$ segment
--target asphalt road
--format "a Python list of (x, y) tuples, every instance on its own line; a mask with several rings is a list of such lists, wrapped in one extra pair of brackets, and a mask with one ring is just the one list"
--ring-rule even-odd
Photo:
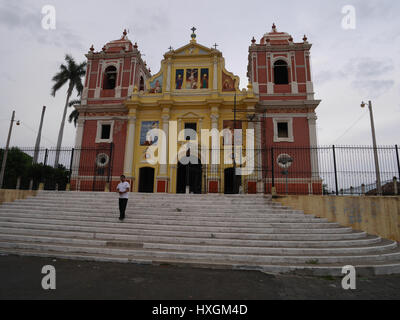
[[(244, 271), (200, 269), (170, 266), (158, 266), (112, 263), (75, 261), (32, 257), (0, 256), (0, 299), (95, 299), (196, 300), (256, 300), (285, 299), (400, 299), (400, 275), (389, 276), (363, 277), (357, 279), (357, 290), (344, 291), (341, 286), (341, 278), (319, 277), (309, 277), (289, 275), (268, 275), (260, 272)], [(56, 290), (47, 291), (42, 288), (41, 283), (44, 276), (41, 272), (43, 265), (53, 265), (56, 270)]]

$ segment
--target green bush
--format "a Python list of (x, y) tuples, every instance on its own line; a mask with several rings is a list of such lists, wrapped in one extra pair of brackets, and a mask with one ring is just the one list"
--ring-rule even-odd
[[(43, 182), (46, 190), (54, 190), (58, 184), (58, 190), (65, 190), (69, 179), (69, 171), (64, 166), (59, 165), (57, 169), (43, 164), (33, 164), (33, 158), (18, 148), (11, 148), (8, 153), (5, 174), (3, 188), (8, 189), (15, 189), (17, 184), (18, 177), (22, 178), (21, 179), (20, 189), (29, 189), (30, 180), (33, 180), (33, 189), (38, 189), (39, 183)], [(0, 163), (2, 162), (4, 150), (0, 148)]]

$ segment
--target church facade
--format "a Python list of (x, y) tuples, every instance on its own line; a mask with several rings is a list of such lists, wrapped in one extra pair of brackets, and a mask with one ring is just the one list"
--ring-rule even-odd
[[(249, 81), (248, 89), (239, 89), (239, 77), (226, 70), (224, 57), (216, 47), (208, 47), (198, 43), (194, 28), (189, 42), (180, 48), (166, 52), (159, 72), (153, 75), (143, 60), (137, 45), (128, 40), (125, 30), (121, 39), (108, 42), (99, 53), (92, 47), (86, 56), (88, 61), (87, 73), (81, 103), (77, 108), (79, 112), (71, 186), (73, 190), (95, 190), (114, 189), (123, 173), (132, 184), (132, 191), (174, 193), (270, 193), (275, 188), (279, 191), (282, 177), (277, 173), (276, 179), (272, 179), (268, 171), (274, 161), (278, 161), (290, 151), (280, 152), (278, 148), (298, 146), (307, 147), (316, 145), (315, 110), (319, 103), (314, 97), (309, 61), (310, 44), (305, 40), (295, 44), (289, 34), (277, 32), (274, 25), (272, 31), (264, 36), (258, 45), (254, 39), (249, 49), (248, 77)], [(291, 151), (293, 166), (307, 166), (307, 173), (290, 180), (289, 185), (304, 186), (304, 193), (321, 193), (321, 182), (318, 176), (318, 160), (309, 149), (306, 162), (296, 163), (296, 154)], [(269, 156), (268, 149), (277, 149), (276, 155)]]

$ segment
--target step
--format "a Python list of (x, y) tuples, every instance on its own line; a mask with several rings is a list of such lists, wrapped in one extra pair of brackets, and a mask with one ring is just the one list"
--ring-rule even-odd
[[(175, 260), (165, 259), (149, 259), (145, 257), (137, 257), (115, 256), (84, 254), (74, 254), (70, 253), (66, 254), (62, 252), (48, 252), (18, 249), (1, 249), (4, 255), (13, 254), (23, 256), (34, 256), (52, 258), (102, 262), (133, 263), (147, 265), (181, 265), (189, 267), (223, 269), (246, 270), (255, 270), (270, 274), (293, 273), (302, 275), (329, 276), (343, 276), (342, 272), (343, 264), (327, 264), (329, 265), (320, 264), (316, 265), (302, 264), (254, 264), (249, 263), (245, 264), (230, 264), (222, 262), (210, 261)], [(377, 262), (364, 264), (362, 262), (351, 264), (356, 267), (358, 276), (385, 275), (400, 274), (400, 264), (394, 263)]]
[(236, 254), (209, 253), (199, 252), (184, 252), (156, 250), (140, 248), (116, 248), (104, 247), (71, 245), (67, 246), (56, 244), (50, 244), (32, 243), (20, 241), (0, 241), (0, 251), (13, 249), (36, 250), (51, 252), (57, 252), (70, 253), (110, 255), (126, 256), (132, 258), (137, 256), (161, 259), (169, 259), (173, 260), (178, 259), (201, 260), (232, 263), (239, 264), (248, 263), (273, 264), (286, 263), (295, 264), (299, 263), (304, 264), (316, 261), (319, 263), (339, 263), (348, 264), (366, 261), (371, 262), (391, 262), (400, 260), (400, 251), (397, 249), (387, 253), (350, 255), (343, 254), (337, 255), (272, 255)]
[[(237, 212), (210, 212), (188, 211), (181, 211), (161, 208), (149, 210), (140, 210), (136, 208), (127, 207), (126, 213), (132, 215), (140, 214), (169, 216), (170, 215), (176, 216), (177, 215), (181, 216), (204, 217), (222, 217), (231, 218), (235, 217), (242, 218), (251, 218), (278, 217), (303, 218), (305, 217), (314, 218), (314, 215), (306, 215), (303, 213), (292, 213), (284, 211), (278, 212), (257, 212), (253, 213), (236, 211)], [(93, 215), (95, 216), (99, 214), (106, 215), (114, 214), (120, 212), (117, 206), (107, 209), (101, 208), (97, 209), (93, 207), (86, 209), (70, 207), (67, 208), (63, 207), (52, 207), (48, 208), (40, 207), (23, 207), (15, 205), (16, 206), (2, 207), (0, 205), (0, 212), (38, 212), (71, 213), (76, 213), (82, 215)]]
[(123, 223), (116, 227), (96, 227), (92, 225), (69, 224), (71, 225), (63, 224), (34, 223), (18, 222), (6, 222), (0, 221), (0, 227), (12, 227), (21, 228), (40, 229), (45, 228), (49, 230), (58, 230), (77, 231), (99, 233), (133, 234), (173, 234), (177, 236), (190, 235), (202, 236), (210, 238), (217, 238), (227, 234), (233, 234), (237, 237), (245, 238), (250, 236), (254, 239), (264, 239), (272, 234), (281, 234), (293, 237), (294, 238), (299, 236), (303, 237), (314, 234), (326, 236), (330, 234), (337, 235), (339, 238), (343, 236), (343, 240), (352, 232), (351, 228), (319, 229), (286, 229), (272, 228), (260, 230), (255, 230), (258, 232), (248, 232), (244, 231), (240, 232), (223, 229), (223, 230), (181, 230), (177, 231), (170, 228), (165, 229), (157, 228), (152, 228), (148, 229), (144, 228), (137, 228), (123, 227)]
[(274, 229), (279, 230), (324, 230), (324, 232), (328, 232), (332, 230), (345, 232), (349, 230), (349, 228), (343, 228), (335, 223), (326, 223), (322, 222), (318, 223), (307, 222), (293, 223), (279, 222), (281, 223), (273, 223), (253, 224), (247, 223), (240, 225), (234, 225), (230, 222), (222, 223), (224, 222), (207, 224), (203, 223), (200, 225), (190, 221), (181, 221), (181, 225), (170, 223), (168, 220), (156, 222), (145, 221), (141, 222), (134, 219), (126, 221), (122, 224), (115, 219), (114, 222), (106, 222), (77, 220), (71, 221), (62, 219), (48, 218), (35, 218), (5, 217), (0, 214), (0, 222), (40, 223), (58, 225), (69, 225), (103, 227), (132, 228), (141, 229), (150, 229), (184, 231), (203, 231), (216, 232), (220, 231), (233, 232), (265, 232), (264, 230)]
[(366, 232), (359, 232), (351, 231), (348, 233), (334, 233), (330, 234), (322, 233), (303, 233), (299, 234), (289, 233), (268, 233), (264, 234), (248, 233), (229, 233), (189, 232), (182, 232), (177, 233), (173, 231), (151, 230), (137, 230), (106, 228), (97, 228), (70, 226), (60, 226), (33, 224), (9, 223), (0, 223), (0, 229), (4, 229), (21, 230), (21, 232), (37, 231), (42, 233), (49, 232), (55, 234), (66, 232), (77, 234), (81, 237), (97, 238), (104, 234), (111, 234), (117, 237), (122, 237), (139, 236), (158, 237), (156, 236), (172, 237), (178, 239), (194, 237), (204, 239), (226, 239), (278, 241), (315, 241), (319, 242), (330, 241), (346, 241), (363, 239), (367, 237)]
[(116, 241), (95, 239), (67, 238), (59, 236), (55, 237), (36, 236), (8, 234), (0, 234), (0, 241), (19, 241), (28, 243), (38, 243), (68, 245), (92, 246), (101, 247), (125, 247), (129, 248), (134, 247), (167, 251), (199, 253), (243, 254), (260, 255), (312, 255), (317, 256), (321, 255), (350, 254), (359, 254), (378, 253), (394, 249), (398, 246), (395, 242), (383, 242), (362, 246), (359, 245), (351, 247), (336, 247), (320, 248), (316, 247), (312, 248), (304, 247), (287, 247), (249, 246), (240, 246), (229, 243), (224, 246), (216, 245), (206, 245), (167, 243), (129, 241)]
[(109, 241), (123, 241), (161, 243), (190, 244), (213, 245), (251, 246), (258, 247), (305, 247), (309, 248), (328, 247), (338, 247), (365, 246), (381, 242), (381, 237), (369, 236), (364, 238), (348, 239), (328, 239), (321, 242), (320, 239), (310, 240), (303, 239), (295, 240), (290, 240), (286, 237), (277, 238), (272, 240), (267, 240), (237, 239), (234, 234), (229, 238), (194, 237), (189, 235), (178, 237), (174, 235), (165, 236), (157, 235), (144, 235), (140, 234), (136, 235), (128, 235), (108, 233), (97, 233), (73, 231), (62, 231), (40, 230), (20, 228), (4, 227), (0, 227), (0, 233), (4, 235), (18, 235), (40, 237), (54, 237), (88, 239), (95, 239)]
[[(115, 218), (119, 213), (104, 215), (85, 215), (71, 214), (68, 212), (64, 212), (57, 214), (51, 211), (37, 212), (20, 212), (22, 211), (4, 212), (0, 211), (0, 217), (11, 218), (15, 217), (22, 218), (24, 217), (29, 218), (55, 219), (72, 220), (88, 221), (107, 222), (115, 222)], [(130, 215), (124, 220), (127, 222), (156, 222), (154, 223), (162, 222), (169, 224), (176, 224), (180, 225), (190, 223), (188, 224), (194, 223), (207, 225), (208, 224), (212, 225), (216, 224), (227, 223), (226, 217), (195, 217), (180, 215), (172, 215), (168, 216), (156, 215), (134, 214), (136, 215)], [(239, 225), (241, 224), (262, 226), (263, 224), (276, 223), (328, 223), (327, 219), (322, 219), (312, 218), (304, 216), (304, 217), (295, 218), (291, 217), (275, 217), (253, 218), (230, 218), (229, 220), (232, 225)]]

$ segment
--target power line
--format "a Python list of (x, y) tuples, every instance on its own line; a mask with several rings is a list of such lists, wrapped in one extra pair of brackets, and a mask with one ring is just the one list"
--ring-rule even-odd
[(354, 128), (354, 127), (368, 112), (368, 110), (366, 110), (353, 124), (349, 126), (343, 134), (332, 143), (333, 144), (334, 144), (347, 134), (350, 130)]
[[(36, 130), (28, 126), (26, 123), (22, 122), (21, 123), (22, 125), (26, 127), (26, 128), (30, 130), (36, 134), (39, 133)], [(51, 144), (55, 145), (54, 141), (51, 141), (53, 140), (47, 138), (43, 135), (42, 134), (42, 138), (46, 140), (46, 141), (51, 143)]]

